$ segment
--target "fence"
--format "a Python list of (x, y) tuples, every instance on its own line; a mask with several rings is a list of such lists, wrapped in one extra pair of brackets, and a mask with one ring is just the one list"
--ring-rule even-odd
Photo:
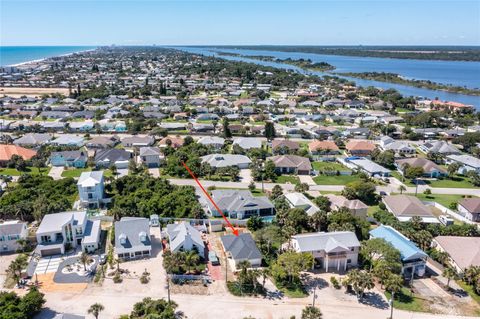
[(463, 216), (456, 212), (436, 202), (424, 201), (423, 203), (428, 206), (432, 206), (438, 209), (443, 213), (447, 214), (456, 219), (463, 222), (470, 224), (476, 224), (476, 223), (469, 220)]

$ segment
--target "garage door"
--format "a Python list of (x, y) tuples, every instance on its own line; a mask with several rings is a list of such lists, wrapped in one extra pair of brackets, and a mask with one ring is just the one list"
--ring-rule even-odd
[(50, 249), (42, 250), (41, 254), (42, 254), (43, 257), (48, 256), (57, 255), (61, 254), (61, 248), (54, 248)]

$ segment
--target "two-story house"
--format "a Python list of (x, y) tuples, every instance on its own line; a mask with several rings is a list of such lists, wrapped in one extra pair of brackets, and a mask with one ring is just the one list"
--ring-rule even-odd
[(159, 148), (157, 147), (141, 147), (139, 150), (139, 161), (143, 164), (149, 168), (155, 168), (160, 166), (161, 158), (161, 153)]
[(37, 244), (36, 252), (42, 256), (47, 256), (63, 254), (69, 247), (74, 248), (81, 247), (83, 251), (92, 252), (98, 249), (98, 245), (100, 238), (101, 229), (99, 220), (93, 221), (87, 219), (86, 211), (72, 211), (53, 214), (48, 214), (44, 216), (41, 223), (38, 228), (36, 234)]
[(21, 246), (18, 242), (19, 239), (26, 239), (27, 235), (28, 235), (27, 224), (23, 222), (16, 220), (9, 220), (11, 221), (0, 222), (0, 254), (8, 252), (14, 252), (21, 248)]
[(115, 255), (119, 258), (125, 260), (145, 257), (149, 257), (151, 254), (151, 244), (149, 220), (146, 218), (128, 217), (124, 217), (119, 221), (115, 222), (114, 226), (115, 228)]
[[(271, 216), (275, 214), (275, 210), (274, 206), (267, 197), (263, 196), (255, 197), (247, 190), (214, 190), (212, 193), (212, 197), (224, 214), (232, 218), (244, 219), (253, 216)], [(214, 205), (208, 202), (208, 209), (211, 215), (217, 217), (221, 216)]]
[(360, 243), (354, 233), (349, 231), (339, 231), (337, 232), (323, 232), (300, 234), (292, 236), (290, 242), (282, 246), (287, 249), (292, 249), (297, 252), (304, 252), (311, 253), (315, 260), (315, 266), (323, 269), (327, 272), (332, 271), (345, 271), (349, 268), (358, 266), (358, 255), (360, 247)]
[(104, 180), (103, 171), (93, 171), (89, 172), (82, 172), (78, 181), (77, 184), (80, 200), (80, 206), (93, 209), (101, 207), (107, 200), (104, 196)]

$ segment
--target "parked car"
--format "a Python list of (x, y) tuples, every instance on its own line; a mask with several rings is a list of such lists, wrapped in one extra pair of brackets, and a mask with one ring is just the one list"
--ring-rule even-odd
[(212, 265), (220, 265), (219, 260), (215, 252), (216, 251), (209, 251), (208, 256), (208, 258)]
[(104, 265), (106, 263), (107, 259), (105, 254), (101, 254), (103, 255), (100, 255), (99, 259), (99, 263), (100, 265)]

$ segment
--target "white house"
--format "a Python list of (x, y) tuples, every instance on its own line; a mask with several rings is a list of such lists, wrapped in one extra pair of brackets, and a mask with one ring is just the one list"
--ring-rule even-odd
[(0, 253), (10, 252), (14, 252), (21, 248), (18, 242), (19, 239), (26, 239), (27, 235), (28, 235), (27, 224), (23, 222), (16, 220), (9, 220), (11, 221), (0, 222)]
[(311, 216), (318, 211), (319, 211), (319, 208), (307, 198), (304, 194), (298, 192), (294, 192), (292, 193), (288, 193), (284, 195), (285, 198), (290, 206), (290, 207), (295, 208), (299, 208), (303, 210), (310, 216)]
[(157, 147), (141, 147), (139, 151), (139, 158), (141, 163), (145, 165), (149, 168), (153, 168), (161, 166), (160, 165), (161, 157), (160, 159), (161, 154), (160, 149)]
[(315, 264), (327, 272), (330, 270), (337, 271), (345, 271), (351, 267), (356, 267), (358, 264), (358, 255), (360, 247), (360, 243), (354, 233), (349, 231), (340, 231), (338, 232), (323, 232), (300, 234), (292, 236), (290, 242), (283, 245), (286, 248), (290, 248), (297, 252), (304, 252), (311, 253), (315, 260)]
[(128, 217), (124, 217), (119, 221), (115, 222), (114, 226), (115, 228), (115, 253), (118, 258), (126, 260), (147, 257), (151, 256), (151, 244), (149, 220), (146, 218)]
[(463, 155), (450, 155), (446, 157), (446, 160), (447, 164), (455, 163), (459, 163), (460, 167), (458, 171), (461, 174), (466, 175), (468, 172), (473, 171), (480, 174), (480, 159), (469, 155), (461, 154)]
[(88, 208), (99, 208), (102, 204), (106, 202), (104, 195), (104, 182), (103, 171), (92, 171), (90, 172), (82, 172), (78, 181), (77, 184), (80, 200), (80, 206)]
[(99, 221), (91, 221), (87, 219), (86, 211), (72, 211), (53, 214), (48, 214), (44, 216), (41, 223), (36, 232), (37, 245), (36, 252), (42, 256), (48, 256), (61, 254), (65, 253), (67, 246), (74, 248), (81, 247), (83, 251), (92, 252), (98, 249), (98, 245), (100, 237), (101, 230)]
[(177, 252), (181, 250), (185, 251), (189, 251), (195, 249), (203, 256), (205, 246), (200, 232), (188, 223), (186, 222), (182, 222), (177, 224), (168, 224), (165, 232), (169, 240), (170, 246), (170, 250), (173, 252)]

